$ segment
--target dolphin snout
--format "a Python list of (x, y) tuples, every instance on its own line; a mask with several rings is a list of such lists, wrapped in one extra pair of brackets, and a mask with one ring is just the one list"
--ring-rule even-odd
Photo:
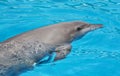
[(91, 30), (95, 30), (103, 27), (103, 25), (101, 24), (91, 24), (90, 28)]
[(95, 25), (97, 27), (102, 28), (103, 26), (103, 24), (92, 24)]

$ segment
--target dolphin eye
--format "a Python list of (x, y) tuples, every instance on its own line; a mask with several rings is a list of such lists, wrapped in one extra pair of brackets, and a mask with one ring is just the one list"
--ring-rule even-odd
[(75, 31), (79, 31), (83, 28), (79, 27), (75, 29), (77, 30)]

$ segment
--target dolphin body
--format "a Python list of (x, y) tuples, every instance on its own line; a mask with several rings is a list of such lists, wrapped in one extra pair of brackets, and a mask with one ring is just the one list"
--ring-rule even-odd
[[(59, 60), (64, 58), (70, 53), (72, 46), (71, 47), (71, 42), (73, 42), (75, 40), (79, 39), (83, 36), (90, 31), (103, 27), (102, 26), (101, 24), (91, 24), (83, 22), (78, 21), (74, 21), (72, 22), (64, 22), (48, 26), (44, 27), (29, 31), (11, 38), (1, 43), (0, 44), (0, 76), (17, 76), (21, 73), (26, 70), (32, 69), (33, 68), (33, 64), (36, 63), (38, 64), (43, 63), (50, 60), (52, 57), (52, 53), (56, 52), (56, 55), (53, 61)], [(45, 57), (45, 56), (49, 56), (50, 57), (46, 60), (41, 62), (39, 61)]]

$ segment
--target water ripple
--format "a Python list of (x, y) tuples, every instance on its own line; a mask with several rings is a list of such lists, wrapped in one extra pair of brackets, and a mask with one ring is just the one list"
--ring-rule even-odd
[(78, 49), (71, 54), (71, 55), (78, 56), (82, 58), (92, 58), (96, 59), (96, 58), (100, 59), (98, 58), (109, 58), (118, 59), (116, 60), (120, 61), (120, 51), (118, 50), (114, 51), (102, 50), (101, 51), (98, 49), (79, 49), (81, 50)]

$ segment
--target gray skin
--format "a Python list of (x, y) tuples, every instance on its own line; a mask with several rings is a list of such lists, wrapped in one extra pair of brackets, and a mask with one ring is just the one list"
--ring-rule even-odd
[[(72, 47), (70, 43), (75, 40), (79, 39), (80, 38), (90, 31), (103, 27), (102, 26), (101, 24), (91, 24), (83, 22), (76, 21), (74, 22), (65, 22), (52, 25), (36, 29), (22, 34), (16, 36), (5, 41), (1, 43), (0, 44), (0, 76), (17, 76), (22, 72), (33, 68), (33, 64), (36, 63), (38, 64), (43, 63), (50, 60), (52, 57), (52, 53), (56, 52), (56, 55), (53, 61), (59, 60), (65, 58), (70, 52)], [(48, 60), (47, 60), (40, 62), (45, 56), (49, 56)]]

